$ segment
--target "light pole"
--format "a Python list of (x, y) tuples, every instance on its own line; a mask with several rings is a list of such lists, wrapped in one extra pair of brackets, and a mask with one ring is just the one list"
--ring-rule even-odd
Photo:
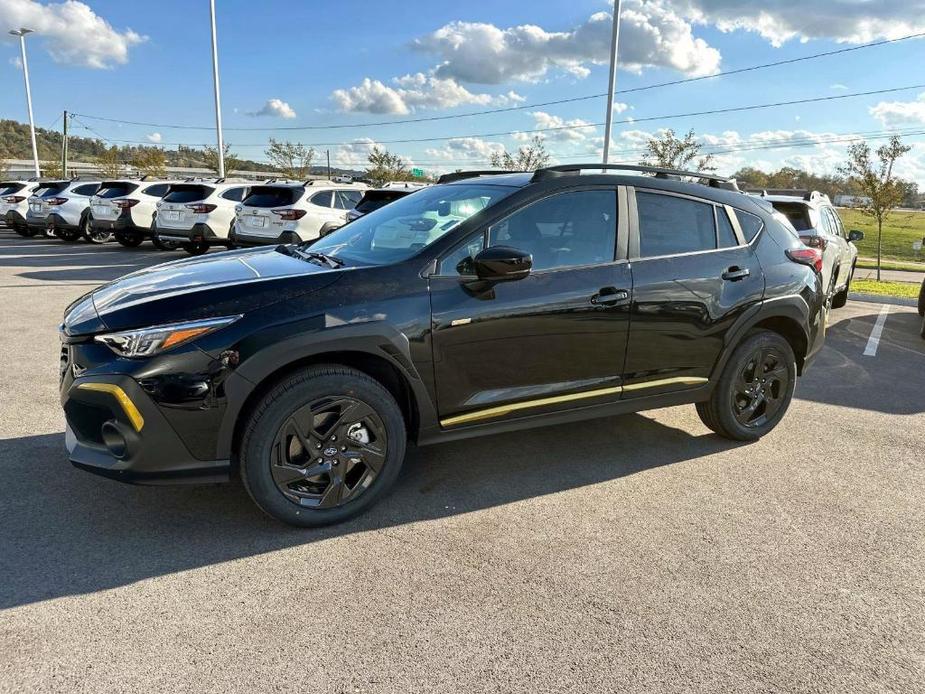
[(613, 12), (613, 25), (610, 60), (610, 68), (609, 83), (603, 153), (603, 163), (608, 164), (611, 141), (616, 81), (618, 58), (618, 48), (620, 21), (620, 0), (615, 0)]
[(218, 56), (216, 24), (215, 5), (215, 0), (210, 0), (211, 34), (214, 91), (218, 156), (218, 174), (220, 178), (225, 178), (224, 148), (222, 128), (221, 107)]
[(27, 59), (25, 44), (25, 36), (33, 31), (27, 28), (21, 28), (17, 30), (10, 30), (9, 34), (19, 37), (20, 41), (22, 66), (24, 77), (30, 127), (31, 141), (33, 154), (35, 177), (41, 177), (35, 132), (31, 93)]

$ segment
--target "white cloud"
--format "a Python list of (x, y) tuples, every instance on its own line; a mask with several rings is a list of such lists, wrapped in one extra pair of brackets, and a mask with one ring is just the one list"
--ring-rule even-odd
[(257, 117), (264, 116), (278, 117), (285, 119), (295, 119), (298, 115), (289, 104), (277, 98), (270, 98), (259, 111), (248, 113), (248, 115)]
[(162, 142), (162, 137), (161, 133), (157, 132), (153, 132), (146, 135), (146, 138), (149, 142), (157, 144)]
[[(582, 79), (589, 74), (589, 65), (608, 64), (612, 25), (612, 13), (599, 12), (592, 15), (583, 23), (566, 31), (551, 31), (535, 25), (525, 25), (503, 28), (487, 23), (459, 21), (450, 23), (412, 43), (417, 49), (437, 56), (441, 60), (435, 75), (470, 83), (499, 84), (515, 81), (537, 81), (555, 69)], [(667, 0), (628, 0), (623, 3), (621, 31), (620, 58), (622, 67), (635, 70), (650, 66), (669, 67), (691, 75), (713, 74), (719, 70), (720, 52), (692, 35), (692, 25), (672, 8)]]
[(448, 141), (441, 147), (424, 150), (427, 156), (436, 159), (458, 162), (464, 162), (468, 160), (482, 162), (490, 160), (492, 154), (499, 154), (505, 150), (504, 145), (498, 142), (492, 142), (479, 138), (460, 138)]
[(879, 103), (869, 109), (869, 113), (887, 127), (893, 127), (903, 124), (916, 124), (925, 123), (925, 93), (921, 93), (916, 101), (906, 102), (896, 101)]
[(9, 59), (9, 64), (18, 70), (22, 70), (23, 65), (20, 57), (16, 56)]
[[(54, 60), (59, 63), (95, 68), (108, 68), (114, 65), (127, 63), (130, 48), (148, 39), (129, 29), (122, 31), (116, 30), (105, 20), (94, 13), (89, 6), (76, 0), (67, 0), (54, 4), (41, 4), (33, 0), (0, 0), (0, 27), (27, 27), (37, 32), (35, 38), (30, 37), (29, 42), (38, 39)], [(4, 33), (4, 39), (12, 39)]]
[[(374, 147), (387, 148), (371, 138), (358, 138), (347, 144), (338, 147), (332, 151), (332, 164), (342, 168), (365, 169), (368, 165), (368, 156)], [(411, 167), (414, 163), (413, 158), (402, 156), (405, 167)]]
[(524, 98), (512, 90), (500, 95), (473, 93), (451, 78), (440, 78), (419, 72), (392, 79), (393, 85), (386, 85), (382, 81), (365, 78), (360, 85), (345, 89), (339, 89), (332, 93), (332, 98), (341, 111), (406, 115), (419, 109), (447, 109), (467, 104), (504, 107), (524, 102)]
[(849, 89), (848, 86), (840, 83), (836, 83), (829, 86), (831, 90), (841, 91), (845, 91)]
[(823, 38), (849, 43), (863, 43), (883, 38), (888, 39), (919, 32), (925, 30), (925, 0), (870, 0), (866, 1), (816, 0), (809, 2), (801, 0), (670, 0), (670, 4), (682, 15), (695, 22), (713, 24), (722, 31), (744, 30), (757, 33), (777, 47), (791, 39), (805, 40)]
[[(580, 143), (597, 134), (597, 127), (588, 121), (579, 118), (567, 119), (541, 111), (529, 113), (534, 120), (534, 130), (546, 130), (547, 132), (536, 133), (524, 132), (515, 133), (512, 137), (518, 141), (528, 141), (537, 135), (543, 139), (555, 142)], [(627, 107), (623, 104), (615, 105), (615, 111), (620, 112)]]

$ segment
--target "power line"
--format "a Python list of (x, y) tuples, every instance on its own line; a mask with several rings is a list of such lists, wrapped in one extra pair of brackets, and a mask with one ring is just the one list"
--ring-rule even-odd
[[(327, 125), (223, 128), (224, 130), (244, 132), (329, 130), (372, 127), (449, 120), (476, 116), (497, 114), (591, 100), (606, 97), (608, 93), (602, 93), (584, 96), (457, 114), (351, 124), (333, 124)], [(833, 50), (810, 55), (724, 71), (713, 74), (663, 82), (618, 91), (617, 95), (629, 94), (734, 75), (813, 60), (923, 37), (925, 31), (891, 39), (887, 39)], [(77, 114), (89, 119), (131, 125), (169, 129), (212, 130), (214, 126), (197, 126), (174, 124), (163, 124), (126, 120), (83, 114)]]

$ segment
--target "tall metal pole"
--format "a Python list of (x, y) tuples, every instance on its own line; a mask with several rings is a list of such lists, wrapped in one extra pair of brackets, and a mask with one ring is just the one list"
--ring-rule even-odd
[(220, 89), (218, 57), (215, 5), (215, 0), (210, 0), (211, 34), (214, 92), (218, 155), (218, 176), (221, 178), (225, 177), (224, 146), (222, 128)]
[(329, 181), (331, 177), (331, 169), (330, 150), (326, 150), (327, 160), (327, 174)]
[(33, 154), (35, 177), (41, 177), (37, 147), (32, 103), (30, 83), (25, 43), (25, 36), (33, 31), (24, 27), (18, 30), (13, 30), (9, 31), (10, 34), (19, 37), (21, 46), (21, 58), (25, 84), (28, 111), (30, 126), (31, 141)]
[(62, 176), (67, 179), (68, 159), (68, 124), (69, 118), (68, 113), (65, 109), (63, 116), (63, 131), (62, 154)]
[(620, 0), (615, 0), (613, 12), (613, 27), (611, 47), (608, 97), (604, 138), (603, 159), (604, 164), (608, 163), (611, 143), (614, 105), (618, 58), (618, 49), (620, 22)]

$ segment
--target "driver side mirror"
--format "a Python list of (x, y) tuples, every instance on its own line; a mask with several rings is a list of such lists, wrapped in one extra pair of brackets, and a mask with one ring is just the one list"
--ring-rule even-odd
[(848, 236), (848, 240), (852, 242), (863, 240), (864, 236), (863, 232), (859, 230), (850, 230)]
[(474, 267), (476, 276), (481, 280), (495, 282), (513, 281), (520, 280), (528, 276), (532, 269), (532, 255), (523, 251), (514, 248), (503, 246), (493, 246), (483, 250), (474, 258)]

